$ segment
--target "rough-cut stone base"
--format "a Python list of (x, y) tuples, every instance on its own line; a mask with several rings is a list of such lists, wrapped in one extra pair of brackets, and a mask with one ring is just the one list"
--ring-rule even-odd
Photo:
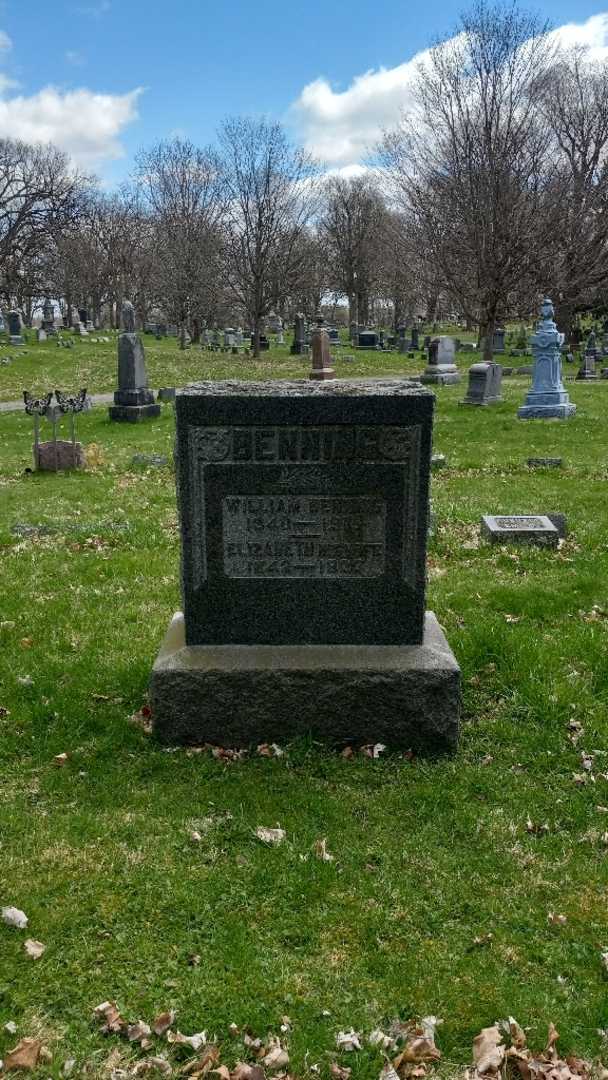
[(336, 378), (335, 371), (331, 368), (312, 368), (309, 374), (309, 379), (319, 381), (333, 380)]
[(484, 399), (472, 398), (466, 397), (465, 399), (459, 400), (458, 405), (461, 406), (465, 405), (476, 406), (485, 406), (502, 403), (503, 398), (494, 396), (495, 397), (488, 397)]
[(207, 742), (230, 747), (246, 746), (266, 741), (283, 742), (308, 733), (337, 745), (357, 745), (380, 741), (388, 746), (442, 750), (454, 748), (458, 739), (460, 699), (460, 669), (433, 612), (426, 612), (423, 644), (415, 646), (306, 645), (299, 646), (237, 645), (185, 645), (185, 625), (182, 613), (175, 614), (155, 663), (149, 685), (155, 735), (164, 743), (201, 745)]
[(461, 380), (461, 373), (457, 370), (449, 371), (435, 370), (433, 367), (429, 368), (421, 375), (420, 380), (422, 384), (437, 385), (449, 385), (458, 384)]
[(57, 442), (49, 441), (43, 442), (34, 447), (34, 457), (36, 468), (41, 471), (60, 471), (74, 469), (81, 469), (86, 467), (86, 455), (83, 447), (80, 442), (73, 443), (66, 440), (57, 440)]
[(151, 418), (160, 416), (161, 412), (161, 406), (157, 404), (141, 405), (132, 406), (124, 405), (114, 405), (109, 407), (109, 415), (111, 420), (116, 421), (139, 422)]
[(562, 419), (566, 419), (576, 414), (576, 405), (569, 403), (543, 406), (539, 405), (522, 406), (518, 410), (517, 416), (522, 419), (549, 419), (553, 418)]

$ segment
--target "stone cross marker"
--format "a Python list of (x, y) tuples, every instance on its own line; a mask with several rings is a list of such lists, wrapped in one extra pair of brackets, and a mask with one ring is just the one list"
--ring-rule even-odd
[(518, 417), (525, 419), (557, 418), (565, 419), (574, 415), (577, 407), (572, 404), (562, 382), (561, 365), (561, 347), (564, 341), (564, 335), (559, 332), (553, 318), (554, 312), (552, 301), (546, 298), (541, 305), (540, 313), (541, 317), (531, 341), (534, 360), (532, 385), (523, 404), (518, 410)]
[(121, 421), (138, 422), (148, 418), (160, 416), (161, 406), (154, 401), (153, 391), (148, 388), (143, 342), (135, 331), (135, 314), (133, 306), (128, 300), (122, 304), (121, 317), (123, 329), (118, 339), (118, 389), (114, 394), (114, 403), (109, 409), (110, 420)]
[(425, 612), (426, 547), (433, 394), (406, 381), (276, 382), (203, 382), (176, 393), (178, 499), (181, 525), (183, 613), (176, 614), (158, 656), (151, 679), (151, 697), (156, 735), (172, 744), (214, 742), (227, 746), (288, 738), (310, 731), (337, 743), (379, 740), (396, 745), (454, 745), (458, 733), (459, 669), (433, 613)]

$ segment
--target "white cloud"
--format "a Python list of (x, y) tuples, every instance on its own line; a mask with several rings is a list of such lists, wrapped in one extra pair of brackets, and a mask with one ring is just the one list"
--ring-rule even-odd
[(552, 36), (557, 43), (566, 49), (575, 46), (584, 46), (588, 51), (589, 60), (605, 60), (608, 56), (608, 13), (601, 13), (591, 17), (581, 24), (572, 23), (566, 24), (553, 32)]
[(119, 137), (126, 126), (138, 117), (137, 102), (143, 90), (139, 88), (121, 95), (97, 93), (85, 88), (64, 92), (49, 86), (30, 96), (19, 95), (0, 100), (0, 137), (18, 137), (26, 142), (51, 142), (66, 151), (77, 165), (88, 170), (94, 170), (104, 162), (124, 156), (124, 150)]
[[(384, 129), (397, 123), (401, 113), (412, 104), (412, 82), (418, 66), (429, 54), (425, 49), (396, 67), (368, 71), (355, 77), (349, 87), (342, 91), (334, 89), (326, 78), (320, 77), (305, 86), (290, 110), (290, 118), (306, 148), (315, 156), (342, 173), (362, 160), (372, 151)], [(590, 59), (608, 58), (608, 12), (592, 16), (585, 23), (564, 25), (552, 33), (557, 42), (567, 47), (578, 44), (588, 46)]]
[(9, 51), (12, 47), (12, 41), (8, 34), (4, 31), (0, 29), (0, 51)]

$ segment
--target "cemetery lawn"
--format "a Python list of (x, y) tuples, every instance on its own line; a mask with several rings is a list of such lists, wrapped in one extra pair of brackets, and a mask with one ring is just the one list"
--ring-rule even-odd
[[(116, 388), (117, 368), (117, 334), (108, 330), (99, 335), (109, 337), (109, 342), (96, 342), (94, 333), (88, 338), (78, 338), (71, 334), (61, 334), (62, 340), (72, 342), (72, 348), (59, 348), (54, 338), (38, 344), (29, 330), (27, 344), (20, 349), (0, 343), (0, 402), (21, 401), (24, 388), (39, 397), (55, 387), (68, 393), (86, 385), (90, 394), (112, 392)], [(307, 378), (311, 358), (289, 356), (291, 337), (283, 347), (274, 347), (257, 361), (247, 352), (235, 357), (228, 353), (210, 353), (196, 344), (182, 351), (176, 338), (168, 338), (158, 341), (153, 335), (143, 334), (147, 371), (150, 386), (156, 389), (162, 386), (181, 386), (189, 382), (204, 379), (242, 378), (251, 379), (272, 377), (287, 378)], [(423, 371), (426, 362), (424, 353), (417, 353), (414, 358), (397, 354), (359, 351), (350, 349), (343, 332), (343, 346), (335, 351), (335, 367), (338, 377), (361, 377), (369, 375), (414, 373)], [(457, 358), (461, 367), (465, 369), (476, 359), (472, 353), (461, 353)], [(513, 363), (527, 363), (530, 359), (523, 357)], [(353, 361), (344, 361), (344, 355), (354, 357)]]
[[(481, 1028), (509, 1015), (530, 1028), (529, 1045), (542, 1049), (549, 1020), (561, 1031), (560, 1050), (587, 1057), (602, 1053), (601, 1029), (608, 1028), (608, 973), (601, 953), (608, 948), (608, 442), (608, 382), (567, 385), (579, 414), (569, 422), (520, 422), (514, 417), (528, 381), (504, 380), (505, 404), (485, 409), (458, 408), (465, 386), (439, 389), (434, 444), (449, 464), (432, 477), (437, 530), (430, 544), (428, 606), (435, 611), (462, 666), (464, 710), (460, 748), (453, 758), (411, 760), (388, 749), (377, 761), (358, 754), (351, 760), (306, 739), (285, 748), (285, 757), (225, 762), (205, 753), (167, 752), (129, 718), (141, 709), (153, 660), (178, 600), (179, 547), (172, 466), (134, 467), (134, 452), (172, 455), (173, 411), (165, 406), (160, 420), (137, 426), (110, 424), (102, 407), (78, 419), (79, 434), (97, 463), (81, 475), (28, 474), (32, 421), (21, 413), (0, 416), (0, 906), (15, 905), (29, 916), (27, 931), (0, 924), (0, 1059), (23, 1036), (42, 1036), (53, 1057), (35, 1075), (56, 1078), (67, 1058), (76, 1058), (75, 1075), (102, 1076), (143, 1054), (125, 1040), (100, 1034), (90, 1015), (98, 1003), (115, 999), (125, 1019), (150, 1021), (164, 1009), (176, 1008), (179, 1031), (216, 1034), (229, 1067), (247, 1051), (227, 1030), (232, 1022), (264, 1038), (290, 1016), (290, 1073), (303, 1078), (314, 1063), (326, 1079), (333, 1059), (353, 1067), (353, 1077), (377, 1080), (384, 1058), (378, 1049), (337, 1054), (335, 1034), (353, 1027), (364, 1035), (396, 1017), (439, 1015), (440, 1074), (453, 1075), (471, 1060), (471, 1041)], [(565, 511), (571, 533), (559, 551), (491, 547), (478, 539), (482, 513), (536, 513)], [(525, 461), (531, 455), (564, 456), (563, 470), (529, 471)], [(254, 836), (258, 825), (285, 829), (285, 842), (269, 847)], [(29, 936), (47, 945), (38, 961), (23, 950)], [(154, 1044), (175, 1063), (189, 1056), (157, 1039)], [(317, 859), (314, 843), (323, 837), (334, 861)], [(52, 526), (24, 536), (15, 526)]]

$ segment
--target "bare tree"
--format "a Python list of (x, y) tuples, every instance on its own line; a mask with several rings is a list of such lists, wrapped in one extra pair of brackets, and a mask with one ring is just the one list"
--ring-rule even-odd
[(445, 294), (469, 319), (479, 325), (486, 359), (491, 359), (493, 333), (498, 317), (521, 305), (521, 291), (529, 295), (534, 288), (541, 254), (548, 260), (551, 235), (548, 204), (546, 199), (549, 135), (539, 116), (540, 75), (549, 67), (553, 53), (545, 24), (511, 4), (488, 5), (485, 0), (478, 0), (470, 12), (461, 15), (456, 34), (431, 48), (428, 62), (419, 67), (415, 87), (416, 108), (398, 129), (385, 135), (381, 152), (401, 199), (410, 236), (424, 256), (421, 266), (428, 268), (428, 293)]
[(314, 211), (317, 200), (316, 166), (312, 159), (302, 150), (291, 148), (281, 124), (238, 116), (225, 121), (219, 133), (227, 198), (225, 215), (224, 266), (225, 278), (235, 300), (247, 313), (253, 327), (255, 356), (259, 358), (262, 321), (281, 300), (296, 291), (301, 272), (299, 241)]
[(140, 153), (137, 158), (137, 174), (141, 192), (154, 221), (159, 292), (169, 317), (175, 320), (180, 328), (181, 343), (184, 348), (186, 329), (193, 317), (197, 317), (215, 288), (220, 247), (220, 225), (223, 203), (223, 181), (217, 156), (211, 148), (199, 149), (188, 140), (173, 138)]
[(11, 139), (0, 139), (0, 278), (2, 290), (8, 303), (19, 295), (32, 297), (32, 293), (25, 285), (25, 279), (37, 262), (47, 255), (62, 232), (78, 217), (82, 194), (90, 182), (85, 177), (70, 169), (67, 155), (52, 146), (31, 145)]
[(541, 114), (554, 139), (554, 176), (549, 196), (553, 206), (557, 251), (551, 263), (551, 284), (556, 301), (556, 319), (561, 330), (569, 336), (577, 308), (591, 304), (597, 290), (605, 286), (608, 278), (608, 64), (591, 61), (586, 50), (577, 49), (563, 54), (539, 82)]
[(326, 241), (335, 283), (340, 292), (349, 299), (349, 322), (364, 323), (368, 322), (370, 298), (378, 279), (381, 263), (381, 239), (386, 213), (384, 202), (371, 178), (365, 175), (349, 179), (334, 177), (327, 182), (325, 206), (321, 221), (321, 229)]

